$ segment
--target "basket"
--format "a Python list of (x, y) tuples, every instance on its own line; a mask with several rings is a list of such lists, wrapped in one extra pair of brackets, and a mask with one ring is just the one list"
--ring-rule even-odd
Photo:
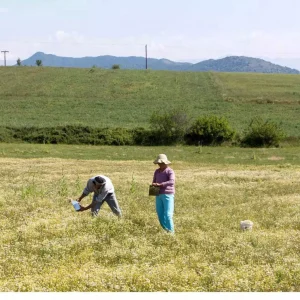
[(149, 188), (149, 196), (155, 196), (159, 195), (160, 189), (160, 187), (150, 185)]

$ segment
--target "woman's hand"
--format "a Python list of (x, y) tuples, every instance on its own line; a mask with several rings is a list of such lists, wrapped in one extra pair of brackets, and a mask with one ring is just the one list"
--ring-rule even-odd
[(163, 185), (160, 183), (152, 183), (152, 186), (156, 186), (159, 187)]

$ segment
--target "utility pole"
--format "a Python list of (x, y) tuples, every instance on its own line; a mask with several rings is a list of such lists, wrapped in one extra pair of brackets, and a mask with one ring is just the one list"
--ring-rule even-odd
[(145, 45), (145, 52), (146, 66), (146, 70), (148, 68), (148, 64), (147, 59), (148, 59), (147, 54), (147, 45)]
[(10, 52), (6, 50), (0, 52), (4, 53), (4, 66), (6, 66), (6, 53)]

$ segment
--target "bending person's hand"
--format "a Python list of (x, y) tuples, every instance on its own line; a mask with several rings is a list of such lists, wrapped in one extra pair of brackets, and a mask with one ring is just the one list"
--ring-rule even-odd
[(80, 210), (79, 208), (78, 212), (87, 210), (87, 208), (80, 205)]

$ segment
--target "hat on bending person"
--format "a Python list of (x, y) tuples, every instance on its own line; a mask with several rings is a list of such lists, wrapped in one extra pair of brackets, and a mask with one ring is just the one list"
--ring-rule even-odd
[(96, 176), (93, 181), (94, 184), (101, 184), (102, 185), (106, 182), (105, 179), (99, 176)]

